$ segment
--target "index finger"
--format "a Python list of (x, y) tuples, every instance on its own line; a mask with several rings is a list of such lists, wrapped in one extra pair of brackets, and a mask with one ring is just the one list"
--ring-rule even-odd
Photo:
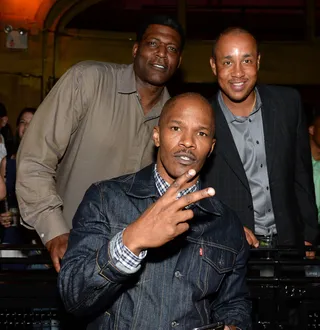
[(196, 171), (194, 169), (190, 169), (184, 173), (175, 180), (170, 186), (167, 191), (169, 193), (173, 193), (175, 194), (181, 190), (182, 190), (184, 185), (191, 179), (196, 175)]
[(193, 192), (183, 196), (176, 201), (177, 205), (179, 209), (182, 209), (191, 204), (193, 204), (203, 199), (214, 196), (215, 194), (215, 190), (211, 187), (204, 189)]

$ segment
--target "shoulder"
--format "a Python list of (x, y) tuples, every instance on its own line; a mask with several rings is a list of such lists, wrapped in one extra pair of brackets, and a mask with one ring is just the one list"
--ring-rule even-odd
[(68, 75), (74, 75), (81, 76), (85, 78), (92, 77), (96, 78), (100, 77), (104, 77), (109, 74), (109, 75), (114, 76), (119, 73), (121, 73), (124, 69), (128, 67), (128, 65), (124, 64), (111, 63), (107, 62), (91, 61), (82, 61), (72, 66), (67, 72)]
[(300, 96), (299, 92), (295, 89), (291, 87), (284, 86), (268, 85), (258, 85), (258, 90), (261, 95), (261, 96), (265, 96), (283, 99), (292, 99), (292, 97), (296, 98), (300, 98)]
[(97, 182), (92, 185), (92, 188), (95, 189), (99, 190), (102, 194), (104, 194), (109, 191), (112, 192), (121, 192), (126, 193), (130, 188), (131, 187), (135, 177), (136, 173), (132, 173), (134, 174), (129, 174), (110, 179)]

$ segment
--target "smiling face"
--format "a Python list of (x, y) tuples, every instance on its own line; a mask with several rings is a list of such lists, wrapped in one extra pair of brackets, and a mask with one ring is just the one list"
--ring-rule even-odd
[(29, 112), (25, 112), (21, 117), (18, 124), (17, 129), (18, 135), (20, 139), (22, 138), (26, 131), (33, 117), (33, 113)]
[(170, 184), (178, 177), (190, 169), (194, 169), (197, 173), (196, 177), (190, 182), (190, 186), (198, 180), (199, 172), (204, 164), (206, 159), (211, 153), (214, 147), (215, 142), (214, 135), (214, 118), (213, 111), (209, 103), (197, 94), (182, 94), (175, 98), (175, 101), (166, 104), (161, 115), (159, 126), (155, 127), (153, 137), (155, 144), (159, 148), (157, 156), (157, 168), (160, 175)]
[(181, 57), (181, 38), (178, 32), (171, 28), (165, 25), (151, 24), (146, 30), (141, 41), (134, 44), (133, 49), (134, 65), (134, 69), (137, 79), (143, 82), (155, 86), (164, 86), (172, 76), (180, 65)]
[(221, 36), (217, 42), (215, 49), (215, 58), (210, 58), (210, 63), (214, 74), (217, 78), (224, 100), (236, 103), (245, 101), (250, 95), (253, 96), (253, 91), (257, 80), (257, 76), (260, 63), (260, 56), (258, 53), (256, 40), (249, 33), (231, 32)]

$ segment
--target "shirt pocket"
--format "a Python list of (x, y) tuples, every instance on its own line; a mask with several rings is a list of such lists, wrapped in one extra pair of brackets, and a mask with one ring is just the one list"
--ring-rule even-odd
[(236, 258), (236, 253), (226, 249), (222, 247), (210, 246), (205, 245), (201, 247), (202, 251), (202, 264), (200, 268), (201, 270), (199, 275), (200, 277), (200, 283), (202, 287), (203, 295), (211, 294), (218, 291), (222, 282), (224, 278), (228, 273), (232, 272), (235, 262)]

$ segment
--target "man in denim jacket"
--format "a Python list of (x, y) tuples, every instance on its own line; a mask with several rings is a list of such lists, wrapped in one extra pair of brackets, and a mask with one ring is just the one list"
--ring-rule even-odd
[(94, 184), (88, 190), (74, 218), (67, 251), (64, 257), (59, 277), (59, 288), (66, 310), (76, 315), (91, 318), (87, 329), (152, 330), (164, 330), (173, 328), (187, 330), (220, 321), (225, 323), (224, 329), (251, 329), (251, 304), (248, 298), (245, 278), (248, 247), (242, 226), (235, 214), (213, 196), (215, 192), (213, 188), (204, 188), (198, 174), (215, 145), (214, 132), (214, 114), (208, 102), (198, 94), (188, 93), (173, 98), (164, 105), (158, 126), (154, 128), (153, 138), (158, 151), (156, 164), (151, 165), (134, 174)]

